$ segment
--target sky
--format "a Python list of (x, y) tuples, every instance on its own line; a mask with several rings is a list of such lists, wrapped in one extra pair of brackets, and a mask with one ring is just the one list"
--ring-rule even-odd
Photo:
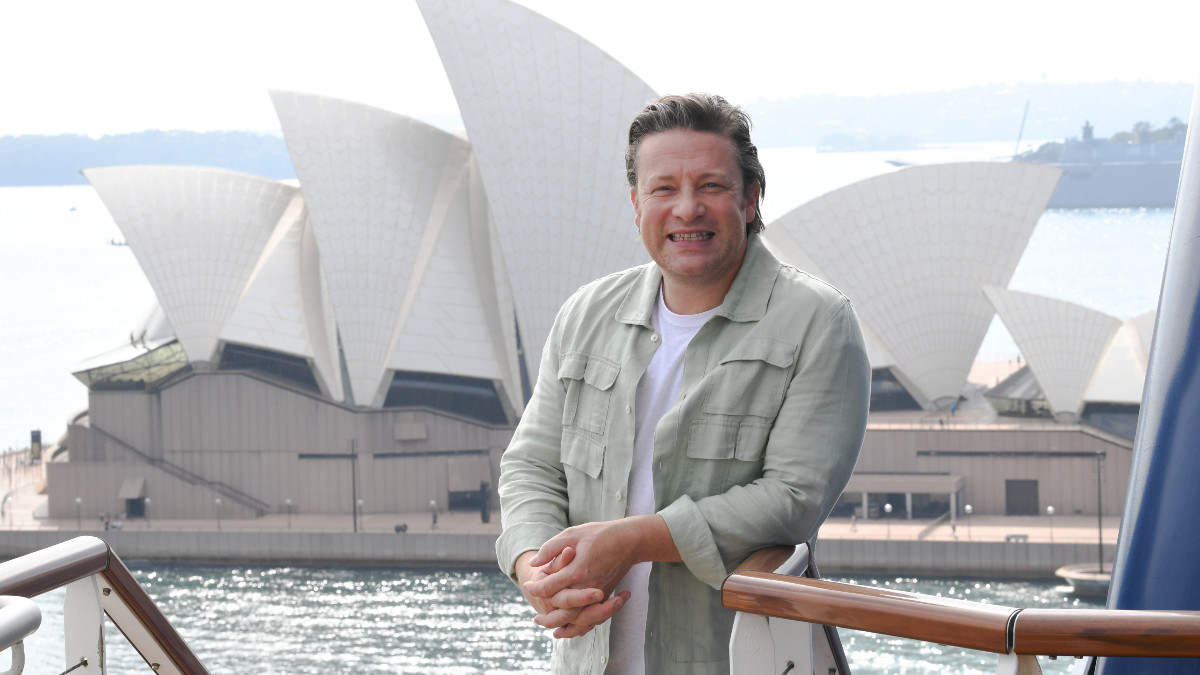
[[(947, 2), (740, 0), (720, 3), (707, 0), (520, 0), (526, 6), (570, 28), (615, 57), (661, 93), (702, 90), (719, 93), (740, 104), (814, 94), (875, 95), (945, 90), (979, 85), (1038, 82), (1064, 83), (1133, 80), (1195, 83), (1200, 70), (1200, 56), (1193, 47), (1200, 3), (1162, 0), (1117, 3), (1041, 0)], [(48, 0), (0, 3), (0, 135), (79, 133), (95, 136), (158, 129), (279, 131), (267, 91), (274, 88), (316, 93), (374, 105), (452, 129), (458, 125), (454, 96), (414, 0), (346, 0), (337, 3), (302, 0), (106, 1)]]

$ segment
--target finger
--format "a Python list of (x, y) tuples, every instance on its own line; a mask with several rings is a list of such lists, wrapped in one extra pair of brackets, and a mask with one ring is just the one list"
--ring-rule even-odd
[(543, 566), (543, 572), (546, 574), (551, 574), (559, 571), (571, 562), (575, 557), (575, 549), (572, 547), (565, 547), (560, 554)]
[(555, 638), (563, 638), (576, 637), (585, 634), (595, 626), (607, 621), (623, 607), (631, 595), (629, 591), (622, 591), (603, 603), (597, 603), (583, 608), (571, 623), (557, 628), (553, 634)]
[(593, 588), (585, 589), (567, 588), (546, 599), (545, 604), (557, 608), (580, 608), (604, 601), (606, 595), (602, 590)]
[(561, 533), (545, 542), (529, 562), (534, 566), (539, 566), (547, 564), (557, 557), (568, 547), (573, 543), (572, 538), (564, 537)]
[(573, 578), (570, 565), (566, 565), (563, 569), (534, 580), (527, 581), (522, 588), (527, 595), (542, 598), (550, 598), (573, 585)]
[(621, 610), (631, 596), (631, 591), (625, 590), (615, 595), (605, 602), (592, 604), (581, 609), (579, 616), (575, 619), (575, 623), (583, 623), (591, 625), (597, 625), (609, 619)]
[(545, 612), (539, 614), (534, 617), (534, 622), (538, 625), (544, 628), (557, 628), (565, 626), (575, 621), (581, 611), (581, 608), (560, 608), (558, 609), (549, 609)]
[(568, 624), (570, 625), (554, 630), (553, 637), (561, 639), (568, 638), (579, 637), (586, 634), (595, 627), (590, 625)]

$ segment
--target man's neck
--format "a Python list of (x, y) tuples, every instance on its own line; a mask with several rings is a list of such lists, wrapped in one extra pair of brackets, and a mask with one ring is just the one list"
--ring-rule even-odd
[(696, 289), (677, 283), (670, 283), (664, 278), (663, 283), (663, 298), (668, 309), (675, 314), (684, 315), (698, 314), (715, 308), (723, 302), (728, 287), (718, 288), (709, 287)]

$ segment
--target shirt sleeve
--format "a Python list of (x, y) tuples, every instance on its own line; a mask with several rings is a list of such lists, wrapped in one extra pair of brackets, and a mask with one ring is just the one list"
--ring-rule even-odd
[(833, 304), (800, 347), (797, 364), (766, 443), (762, 478), (719, 494), (694, 500), (685, 494), (660, 511), (685, 564), (697, 578), (717, 589), (731, 570), (753, 551), (772, 545), (795, 545), (812, 539), (851, 476), (865, 434), (870, 388), (870, 368), (859, 323), (847, 299)]
[(523, 552), (540, 549), (542, 544), (567, 527), (567, 483), (561, 457), (562, 419), (565, 390), (558, 378), (559, 352), (564, 306), (556, 320), (544, 347), (537, 380), (532, 395), (510, 443), (501, 458), (498, 489), (501, 505), (502, 532), (496, 543), (497, 560), (501, 569), (515, 581), (515, 561)]

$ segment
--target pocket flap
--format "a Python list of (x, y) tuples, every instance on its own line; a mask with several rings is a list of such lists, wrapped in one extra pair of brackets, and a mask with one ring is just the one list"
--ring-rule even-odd
[(589, 384), (601, 390), (607, 390), (612, 387), (619, 373), (620, 367), (616, 364), (601, 357), (588, 357), (583, 379)]
[(612, 387), (620, 371), (620, 365), (602, 357), (574, 352), (568, 352), (562, 356), (558, 372), (558, 379), (583, 380), (593, 387), (602, 390), (607, 390)]
[(733, 347), (721, 360), (721, 364), (737, 361), (762, 361), (781, 368), (785, 368), (791, 365), (795, 359), (796, 344), (769, 338), (746, 338)]
[(712, 420), (700, 419), (692, 422), (686, 453), (688, 457), (699, 459), (734, 459), (751, 462), (758, 461), (761, 457), (771, 430), (771, 425), (754, 422), (731, 422), (723, 420)]
[(562, 446), (561, 455), (563, 464), (573, 467), (594, 479), (598, 478), (603, 467), (605, 445), (600, 442), (569, 429), (565, 429), (562, 436)]

